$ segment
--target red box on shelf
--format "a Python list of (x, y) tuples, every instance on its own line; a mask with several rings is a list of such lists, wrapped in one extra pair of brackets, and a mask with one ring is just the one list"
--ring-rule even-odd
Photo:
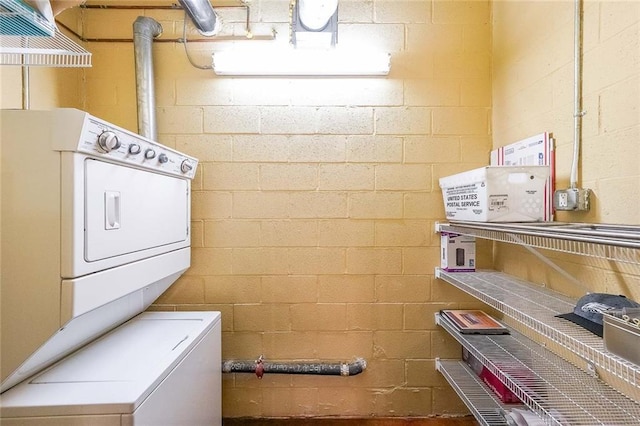
[(469, 366), (497, 396), (504, 403), (521, 403), (520, 399), (507, 387), (488, 369), (464, 347), (462, 349), (462, 358)]

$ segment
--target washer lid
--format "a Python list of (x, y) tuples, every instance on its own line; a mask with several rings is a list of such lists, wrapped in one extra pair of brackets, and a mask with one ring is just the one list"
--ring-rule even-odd
[(145, 312), (92, 343), (64, 359), (31, 380), (20, 384), (2, 394), (2, 404), (0, 411), (2, 417), (93, 414), (121, 414), (132, 413), (153, 390), (218, 321), (220, 316), (219, 312)]
[(180, 352), (181, 346), (186, 346), (193, 337), (194, 330), (202, 321), (198, 320), (138, 319), (129, 323), (116, 332), (110, 334), (63, 360), (52, 368), (37, 376), (30, 383), (35, 384), (45, 384), (83, 382), (134, 382), (156, 374), (159, 367), (172, 360)]

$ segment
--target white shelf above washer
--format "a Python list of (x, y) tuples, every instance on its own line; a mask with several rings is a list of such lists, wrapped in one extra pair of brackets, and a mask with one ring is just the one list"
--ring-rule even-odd
[(27, 36), (20, 36), (0, 35), (0, 65), (38, 66), (51, 67), (91, 67), (91, 54), (68, 38), (57, 29), (53, 37)]
[(434, 275), (475, 297), (538, 334), (562, 346), (595, 366), (621, 379), (633, 387), (640, 390), (640, 366), (634, 364), (612, 354), (604, 349), (603, 339), (566, 320), (554, 317), (558, 314), (572, 312), (576, 302), (565, 296), (500, 272), (491, 271), (479, 272), (463, 272), (457, 273), (441, 271), (438, 267)]
[(524, 403), (530, 409), (541, 417), (546, 424), (559, 425), (640, 425), (640, 404), (623, 395), (597, 378), (591, 377), (576, 367), (531, 340), (512, 330), (510, 335), (462, 335), (446, 320), (436, 313), (436, 322), (441, 326), (471, 353)]
[(0, 0), (0, 65), (36, 66), (55, 67), (91, 67), (91, 54), (68, 38), (55, 27), (54, 22), (50, 22), (34, 9), (18, 1), (8, 0)]

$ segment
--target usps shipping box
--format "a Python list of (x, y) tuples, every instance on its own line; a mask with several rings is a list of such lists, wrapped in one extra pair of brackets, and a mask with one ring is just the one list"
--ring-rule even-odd
[(546, 184), (549, 177), (549, 166), (488, 166), (438, 179), (442, 191), (446, 216), (450, 220), (490, 222), (526, 222), (543, 221), (546, 216), (546, 206), (544, 200)]
[(476, 244), (475, 237), (453, 233), (441, 232), (441, 269), (450, 272), (472, 272), (476, 270)]
[(546, 182), (543, 200), (545, 204), (545, 214), (542, 221), (552, 221), (554, 212), (553, 207), (553, 193), (555, 189), (555, 159), (554, 140), (548, 131), (540, 134), (515, 142), (491, 151), (490, 166), (518, 166), (543, 165), (549, 167), (549, 177)]

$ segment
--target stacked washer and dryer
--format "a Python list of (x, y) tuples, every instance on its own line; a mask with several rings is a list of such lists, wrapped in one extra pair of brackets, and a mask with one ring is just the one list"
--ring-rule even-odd
[(219, 312), (144, 312), (190, 265), (190, 187), (198, 160), (73, 108), (48, 111), (3, 110), (1, 116), (1, 294), (1, 369), (0, 422), (3, 426), (18, 425), (105, 425), (219, 425), (221, 421), (221, 385), (220, 316)]

